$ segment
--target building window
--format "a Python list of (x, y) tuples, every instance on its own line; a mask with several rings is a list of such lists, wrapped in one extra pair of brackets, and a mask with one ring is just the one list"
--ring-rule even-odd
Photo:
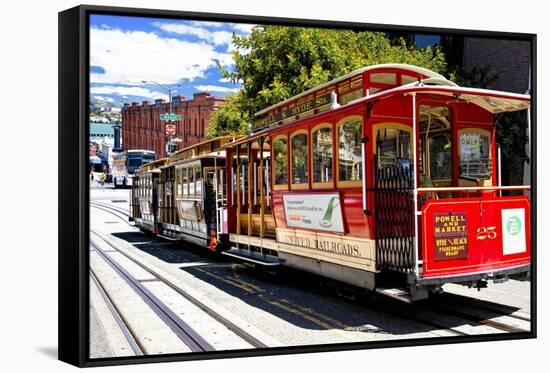
[(328, 125), (317, 129), (312, 132), (312, 138), (313, 178), (313, 183), (330, 183), (333, 179), (332, 163), (333, 157), (333, 148), (332, 129), (330, 125)]
[(421, 48), (425, 48), (429, 46), (433, 46), (441, 43), (441, 36), (437, 35), (425, 34), (415, 34), (414, 37), (414, 41), (416, 45), (417, 46)]
[(286, 136), (282, 136), (276, 138), (273, 142), (273, 144), (274, 182), (275, 185), (282, 185), (286, 186), (288, 183), (287, 155), (288, 151), (288, 144)]
[(352, 182), (361, 181), (362, 169), (362, 152), (361, 148), (362, 132), (362, 120), (358, 118), (350, 118), (346, 119), (338, 125), (338, 180), (341, 182)]
[(308, 152), (307, 133), (299, 133), (291, 136), (291, 184), (308, 184)]

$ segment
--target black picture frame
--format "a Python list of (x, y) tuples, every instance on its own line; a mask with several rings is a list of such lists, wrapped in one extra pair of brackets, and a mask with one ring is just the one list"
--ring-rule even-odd
[(532, 156), (530, 166), (532, 184), (531, 195), (532, 242), (536, 243), (537, 232), (536, 208), (537, 204), (536, 142), (537, 118), (537, 38), (535, 34), (453, 29), (304, 19), (299, 19), (147, 9), (81, 5), (59, 13), (59, 71), (59, 165), (59, 232), (59, 273), (59, 320), (59, 360), (81, 367), (226, 358), (380, 348), (535, 338), (537, 334), (536, 264), (537, 258), (537, 246), (532, 243), (531, 282), (531, 299), (532, 327), (529, 333), (456, 337), (441, 339), (421, 339), (276, 348), (225, 352), (176, 354), (124, 358), (90, 359), (88, 339), (89, 330), (88, 305), (89, 299), (88, 276), (89, 260), (88, 256), (89, 236), (89, 179), (87, 173), (88, 145), (89, 89), (89, 15), (99, 14), (212, 21), (244, 22), (249, 23), (340, 28), (357, 30), (417, 32), (529, 41), (531, 48), (531, 97), (531, 146)]

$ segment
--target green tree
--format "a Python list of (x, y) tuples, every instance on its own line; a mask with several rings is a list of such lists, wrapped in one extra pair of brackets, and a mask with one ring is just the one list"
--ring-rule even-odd
[(467, 70), (462, 67), (455, 67), (449, 68), (449, 79), (461, 86), (466, 87), (488, 89), (494, 89), (498, 78), (498, 76), (492, 69), (490, 65), (483, 66), (476, 66), (469, 70)]
[(235, 68), (231, 71), (221, 69), (224, 76), (234, 82), (242, 82), (242, 87), (238, 95), (229, 99), (224, 106), (220, 107), (209, 123), (209, 136), (216, 136), (226, 133), (226, 125), (231, 132), (237, 129), (247, 131), (245, 122), (257, 111), (359, 68), (370, 65), (385, 63), (407, 63), (427, 68), (437, 72), (444, 72), (446, 68), (444, 55), (439, 48), (407, 46), (403, 39), (393, 45), (383, 33), (328, 29), (276, 26), (255, 26), (249, 36), (232, 36), (236, 50), (233, 54)]
[(241, 109), (242, 103), (241, 90), (235, 94), (227, 96), (224, 104), (214, 111), (209, 120), (207, 135), (210, 138), (226, 135), (234, 135), (247, 133), (249, 120), (249, 116), (247, 112)]

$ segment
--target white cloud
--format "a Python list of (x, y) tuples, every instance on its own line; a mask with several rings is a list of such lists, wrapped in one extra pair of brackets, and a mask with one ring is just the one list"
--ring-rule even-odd
[[(221, 78), (217, 81), (223, 83), (234, 83), (230, 80), (232, 79), (226, 78)], [(239, 84), (242, 84), (242, 80), (237, 80), (238, 85)]]
[(196, 89), (200, 91), (219, 92), (225, 92), (223, 93), (232, 92), (237, 92), (239, 88), (233, 88), (220, 86), (212, 85), (200, 85), (193, 87)]
[(99, 96), (94, 96), (93, 98), (97, 100), (103, 101), (111, 103), (114, 102), (114, 99), (110, 98), (111, 97)]
[(201, 21), (190, 21), (191, 24), (195, 26), (202, 27), (210, 27), (219, 28), (223, 26), (224, 24), (223, 22), (219, 22)]
[[(192, 42), (171, 38), (163, 38), (152, 32), (134, 31), (125, 31), (117, 29), (90, 28), (90, 66), (100, 66), (105, 73), (91, 73), (90, 78), (92, 83), (129, 84), (138, 84), (143, 80), (154, 80), (162, 84), (172, 84), (184, 79), (193, 80), (204, 76), (206, 70), (216, 66), (216, 60), (223, 66), (227, 67), (232, 65), (233, 61), (229, 53), (220, 53), (216, 51), (214, 46), (203, 42)], [(214, 42), (221, 42), (223, 36), (218, 35)]]
[(181, 35), (192, 35), (197, 37), (208, 42), (217, 46), (222, 45), (228, 44), (228, 45), (232, 43), (232, 32), (224, 31), (210, 31), (205, 28), (201, 27), (190, 26), (186, 24), (182, 23), (166, 23), (154, 22), (153, 25), (167, 32), (173, 33)]
[(138, 96), (147, 98), (152, 99), (156, 99), (160, 98), (168, 100), (168, 94), (160, 92), (151, 90), (147, 88), (134, 86), (133, 87), (125, 86), (105, 85), (103, 86), (94, 86), (90, 87), (90, 94), (108, 94), (124, 96)]
[(232, 26), (232, 28), (245, 34), (250, 34), (252, 30), (253, 27), (257, 25), (250, 24), (234, 23), (230, 25)]

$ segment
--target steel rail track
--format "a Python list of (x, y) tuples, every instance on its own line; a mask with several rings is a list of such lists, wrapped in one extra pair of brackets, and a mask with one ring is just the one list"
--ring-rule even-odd
[(109, 208), (113, 210), (121, 213), (129, 217), (129, 210), (126, 209), (110, 203), (102, 202), (99, 200), (95, 200), (90, 202), (91, 203), (101, 206)]
[(131, 275), (108, 254), (101, 249), (94, 240), (90, 240), (90, 244), (105, 261), (137, 294), (182, 341), (189, 347), (192, 352), (197, 352), (214, 351), (213, 345), (211, 345), (190, 326), (177, 315), (150, 291)]
[(218, 322), (226, 327), (249, 344), (255, 348), (266, 348), (269, 347), (243, 329), (238, 326), (228, 319), (212, 309), (193, 296), (188, 293), (162, 275), (145, 265), (131, 256), (120, 250), (110, 242), (104, 239), (101, 234), (93, 230), (91, 231), (98, 236), (104, 242), (121, 254), (143, 269), (163, 283), (175, 291), (184, 298)]
[[(231, 322), (221, 316), (210, 310), (199, 301), (193, 298), (178, 287), (170, 282), (154, 271), (144, 266), (140, 263), (122, 252), (121, 253), (153, 275), (208, 314), (234, 332), (253, 346), (260, 348), (267, 347), (253, 337), (247, 337), (248, 333), (237, 331), (241, 328), (234, 329)], [(458, 336), (471, 335), (439, 322), (432, 319), (427, 319), (419, 315), (416, 311), (414, 315), (409, 312), (399, 312), (395, 308), (378, 305), (375, 307), (396, 316), (414, 321), (418, 323), (442, 329)], [(515, 333), (530, 332), (527, 330), (503, 323), (498, 321), (487, 319), (462, 312), (438, 306), (439, 310), (444, 310), (447, 315), (450, 312), (455, 316), (500, 330), (511, 333)], [(119, 214), (122, 212), (116, 208), (105, 204), (99, 204), (95, 202), (90, 202), (96, 204), (95, 207), (110, 213), (120, 218)], [(508, 315), (496, 308), (480, 307), (494, 312), (496, 316), (507, 316), (525, 321), (531, 320), (518, 315)], [(131, 215), (124, 213), (127, 218)], [(110, 246), (115, 247), (108, 242)], [(116, 213), (110, 210), (116, 211)], [(121, 251), (115, 248), (119, 252)]]
[(125, 219), (130, 216), (125, 214), (126, 218), (121, 216), (121, 212), (114, 211), (108, 207), (106, 206), (98, 205), (92, 202), (90, 202), (90, 207), (98, 209), (104, 211), (113, 215), (123, 221), (130, 226), (134, 227), (135, 226)]
[(129, 345), (136, 356), (140, 356), (144, 355), (145, 349), (139, 342), (135, 336), (135, 334), (132, 330), (129, 325), (126, 321), (123, 315), (118, 309), (113, 302), (111, 298), (107, 293), (103, 285), (96, 275), (92, 268), (90, 268), (90, 277), (95, 284), (102, 298)]

